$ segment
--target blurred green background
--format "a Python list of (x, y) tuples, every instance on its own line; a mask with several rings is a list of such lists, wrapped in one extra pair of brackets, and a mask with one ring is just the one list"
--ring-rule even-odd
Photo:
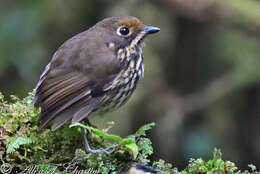
[(240, 167), (245, 169), (250, 162), (260, 168), (260, 33), (260, 0), (141, 0), (121, 1), (97, 0), (93, 1), (79, 0), (72, 1), (54, 0), (35, 1), (31, 0), (1, 1), (0, 10), (0, 90), (7, 98), (11, 93), (23, 98), (34, 88), (45, 66), (59, 46), (66, 40), (74, 35), (87, 29), (103, 18), (110, 16), (127, 15), (136, 16), (147, 24), (160, 27), (161, 32), (146, 39), (146, 45), (144, 49), (145, 65), (145, 77), (139, 84), (135, 93), (128, 103), (119, 110), (108, 114), (106, 116), (93, 118), (92, 122), (101, 128), (106, 126), (106, 121), (115, 120), (115, 125), (111, 132), (124, 136), (135, 132), (138, 127), (148, 122), (156, 122), (156, 126), (149, 134), (153, 142), (155, 150), (154, 159), (162, 158), (180, 168), (184, 167), (189, 158), (202, 157), (206, 159), (211, 156), (214, 147), (221, 148), (225, 159), (233, 161)]

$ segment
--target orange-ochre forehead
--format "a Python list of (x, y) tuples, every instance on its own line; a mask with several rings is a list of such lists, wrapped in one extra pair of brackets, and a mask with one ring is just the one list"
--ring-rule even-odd
[(136, 18), (123, 18), (125, 19), (121, 19), (117, 22), (119, 26), (124, 26), (129, 28), (130, 32), (140, 31), (144, 29), (145, 25), (139, 20)]

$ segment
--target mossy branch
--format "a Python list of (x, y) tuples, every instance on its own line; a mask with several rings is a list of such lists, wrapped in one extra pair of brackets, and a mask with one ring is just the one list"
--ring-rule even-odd
[[(45, 173), (69, 173), (77, 172), (110, 174), (123, 173), (135, 174), (135, 172), (144, 173), (151, 173), (158, 172), (166, 174), (171, 173), (178, 174), (213, 173), (258, 173), (254, 165), (250, 165), (250, 171), (240, 172), (233, 162), (221, 160), (221, 151), (217, 149), (214, 150), (213, 159), (206, 161), (199, 159), (191, 159), (188, 165), (184, 170), (180, 171), (172, 165), (162, 160), (151, 162), (148, 157), (153, 154), (152, 142), (146, 137), (146, 131), (150, 130), (155, 124), (153, 123), (142, 126), (135, 134), (122, 138), (117, 135), (113, 135), (103, 131), (87, 126), (78, 123), (70, 127), (68, 125), (64, 126), (58, 130), (53, 132), (48, 129), (39, 131), (36, 122), (41, 111), (29, 106), (32, 100), (33, 93), (30, 93), (29, 96), (21, 100), (16, 97), (12, 96), (12, 103), (5, 101), (3, 96), (0, 92), (0, 149), (1, 163), (0, 172), (7, 173), (7, 166), (12, 166), (11, 172), (17, 172), (33, 170)], [(116, 143), (117, 147), (113, 153), (109, 155), (99, 153), (95, 154), (85, 153), (80, 135), (80, 127), (83, 127), (93, 132), (89, 137), (91, 146), (95, 148), (106, 147)], [(34, 169), (28, 168), (33, 165)]]

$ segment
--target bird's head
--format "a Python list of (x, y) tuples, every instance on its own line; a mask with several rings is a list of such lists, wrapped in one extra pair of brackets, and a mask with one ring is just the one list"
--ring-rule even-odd
[(142, 41), (148, 34), (152, 34), (160, 31), (160, 28), (146, 25), (141, 21), (138, 19), (134, 17), (128, 16), (121, 16), (117, 17), (113, 17), (107, 18), (101, 21), (96, 25), (99, 27), (105, 29), (106, 32), (109, 33), (110, 41), (114, 43), (118, 46), (120, 46), (124, 47), (128, 45), (135, 46), (135, 45), (139, 45)]

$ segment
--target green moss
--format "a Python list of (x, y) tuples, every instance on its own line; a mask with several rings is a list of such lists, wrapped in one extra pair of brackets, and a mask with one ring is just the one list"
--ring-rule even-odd
[[(70, 127), (69, 123), (58, 130), (53, 132), (48, 129), (38, 130), (37, 121), (40, 113), (40, 109), (36, 110), (35, 108), (29, 106), (33, 97), (33, 93), (30, 93), (25, 99), (21, 100), (16, 97), (12, 96), (12, 102), (9, 103), (5, 101), (3, 96), (0, 92), (0, 154), (2, 164), (7, 163), (14, 167), (12, 171), (36, 171), (44, 173), (53, 173), (58, 174), (73, 173), (73, 170), (95, 173), (89, 170), (94, 170), (99, 173), (106, 174), (120, 173), (120, 171), (133, 162), (144, 165), (150, 165), (150, 161), (149, 156), (153, 154), (152, 142), (146, 137), (146, 131), (150, 130), (155, 124), (153, 123), (142, 126), (135, 134), (122, 138), (116, 135), (112, 135), (91, 127), (80, 124), (76, 124)], [(232, 173), (243, 174), (252, 173), (256, 174), (258, 173), (254, 165), (249, 165), (250, 171), (246, 171), (242, 172), (238, 170), (234, 163), (222, 160), (220, 150), (215, 149), (212, 160), (205, 161), (202, 159), (191, 159), (186, 169), (179, 171), (170, 164), (160, 160), (153, 162), (153, 167), (162, 169), (162, 174), (173, 174), (218, 173)], [(110, 155), (98, 153), (86, 153), (83, 149), (83, 145), (80, 133), (80, 126), (92, 131), (88, 136), (91, 146), (96, 149), (116, 145), (115, 151)]]

